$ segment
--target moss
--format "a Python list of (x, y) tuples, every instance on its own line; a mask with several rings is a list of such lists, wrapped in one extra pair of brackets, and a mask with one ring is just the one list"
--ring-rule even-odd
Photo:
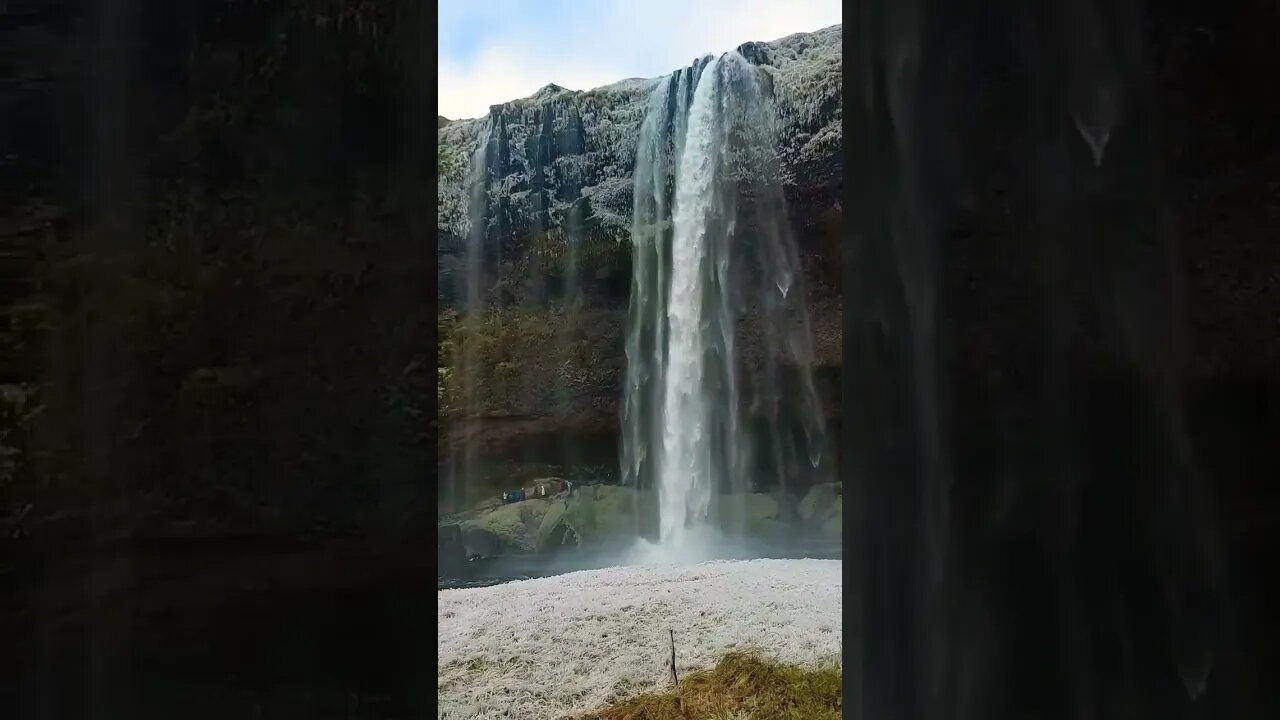
[(535, 498), (520, 502), (501, 505), (480, 516), (475, 520), (465, 524), (469, 527), (474, 527), (488, 531), (499, 537), (506, 545), (514, 549), (527, 550), (534, 549), (540, 527), (552, 504), (549, 500)]
[[(466, 389), (471, 386), (475, 393), (473, 399), (477, 408), (491, 408), (522, 392), (549, 393), (572, 391), (587, 387), (605, 370), (607, 355), (613, 350), (592, 337), (579, 337), (584, 322), (574, 313), (555, 308), (509, 308), (487, 312), (471, 317), (461, 317), (447, 310), (438, 317), (439, 377), (448, 384), (439, 391), (441, 413), (446, 417), (461, 411)], [(550, 395), (539, 407), (545, 407), (556, 399)]]
[(442, 351), (447, 351), (449, 364), (457, 368), (465, 358), (476, 358), (483, 367), (492, 368), (515, 359), (515, 351), (527, 345), (547, 342), (555, 336), (561, 320), (547, 311), (513, 309), (500, 311), (491, 311), (477, 316), (441, 321), (439, 326)]
[(459, 178), (463, 173), (466, 164), (461, 155), (457, 150), (445, 144), (438, 144), (438, 156), (437, 177), (447, 179)]
[(762, 519), (749, 526), (748, 533), (751, 537), (758, 540), (781, 541), (794, 540), (796, 533), (795, 525), (776, 519)]
[(584, 275), (603, 269), (625, 268), (630, 261), (630, 233), (618, 233), (605, 227), (596, 225), (582, 233), (580, 237), (572, 238), (560, 229), (555, 229), (534, 235), (529, 241), (529, 251), (516, 268), (516, 274), (527, 274), (531, 259), (535, 259), (543, 270), (555, 274), (564, 274), (573, 269), (570, 264), (576, 264), (577, 273)]
[(634, 533), (637, 498), (634, 490), (626, 487), (599, 485), (581, 489), (575, 496), (569, 499), (564, 519), (581, 535), (584, 543), (599, 540), (622, 531)]
[(538, 531), (538, 549), (551, 550), (566, 545), (577, 547), (596, 547), (620, 539), (631, 539), (635, 537), (638, 522), (656, 518), (656, 496), (651, 493), (637, 493), (628, 487), (601, 485), (578, 489), (568, 500), (554, 502), (544, 517)]
[(833, 515), (822, 525), (823, 534), (828, 537), (838, 539), (842, 536), (842, 501), (841, 497), (837, 497), (833, 506)]
[(597, 720), (683, 720), (690, 718), (749, 720), (820, 720), (841, 718), (842, 702), (841, 668), (834, 663), (813, 670), (784, 665), (746, 653), (730, 653), (712, 669), (682, 677), (677, 688), (669, 692), (640, 695), (585, 717)]
[(765, 493), (753, 493), (746, 496), (745, 501), (746, 516), (749, 521), (771, 519), (777, 517), (779, 506), (777, 499), (772, 495)]
[(841, 489), (839, 483), (824, 483), (813, 486), (799, 504), (798, 511), (801, 517), (805, 520), (816, 525), (821, 525), (830, 519), (834, 513), (838, 513), (837, 501), (841, 498)]
[(567, 501), (552, 501), (538, 528), (536, 539), (536, 545), (539, 550), (552, 550), (562, 545), (565, 539), (564, 534), (567, 528), (563, 522), (567, 507)]
[(722, 530), (729, 533), (742, 533), (753, 538), (775, 538), (784, 537), (791, 532), (788, 525), (778, 519), (780, 506), (776, 497), (769, 493), (719, 494), (712, 503), (712, 518)]

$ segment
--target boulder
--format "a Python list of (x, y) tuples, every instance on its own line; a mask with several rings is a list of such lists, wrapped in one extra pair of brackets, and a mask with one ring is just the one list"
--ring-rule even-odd
[(801, 519), (805, 522), (814, 526), (823, 524), (835, 514), (839, 513), (838, 501), (841, 496), (841, 487), (839, 483), (824, 483), (813, 486), (801, 501), (797, 509)]
[(717, 526), (727, 533), (741, 532), (750, 536), (758, 535), (763, 526), (778, 520), (780, 507), (777, 498), (767, 493), (749, 493), (747, 494), (727, 494), (716, 497), (713, 501), (713, 518)]
[(534, 550), (537, 545), (538, 530), (553, 501), (545, 499), (530, 499), (524, 501), (500, 505), (481, 512), (475, 519), (465, 523), (467, 527), (486, 531), (499, 538), (504, 550), (511, 552), (525, 552)]
[(842, 537), (842, 501), (841, 497), (837, 496), (834, 503), (832, 513), (822, 525), (822, 533), (825, 538), (839, 541)]
[(764, 521), (778, 518), (779, 508), (778, 500), (774, 496), (764, 493), (754, 493), (746, 495), (743, 499), (744, 518), (748, 526)]
[(473, 526), (465, 526), (462, 533), (462, 537), (467, 559), (478, 557), (490, 557), (502, 554), (504, 547), (502, 539), (492, 532), (482, 528)]
[(560, 499), (551, 501), (548, 510), (543, 517), (535, 535), (535, 546), (540, 551), (552, 550), (562, 545), (568, 528), (562, 522), (566, 510), (567, 500)]
[(796, 534), (794, 525), (776, 519), (762, 519), (753, 524), (750, 529), (750, 539), (781, 544), (793, 539)]
[(537, 546), (539, 550), (554, 550), (568, 546), (578, 548), (593, 548), (632, 540), (640, 534), (643, 522), (656, 515), (656, 496), (652, 493), (637, 493), (633, 488), (605, 485), (582, 487), (564, 500), (555, 500), (543, 517), (537, 533)]
[(440, 575), (451, 575), (461, 572), (465, 565), (467, 558), (466, 548), (463, 539), (463, 530), (461, 526), (456, 524), (439, 526), (438, 531), (438, 570)]

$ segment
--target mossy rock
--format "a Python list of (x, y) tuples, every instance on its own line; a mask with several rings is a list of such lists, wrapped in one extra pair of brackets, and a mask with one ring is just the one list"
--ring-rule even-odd
[(743, 502), (744, 517), (748, 526), (763, 521), (777, 518), (779, 511), (779, 502), (773, 495), (764, 493), (754, 493), (745, 495)]
[(530, 499), (524, 501), (500, 505), (483, 512), (473, 520), (467, 522), (465, 527), (482, 529), (494, 534), (502, 541), (504, 548), (514, 551), (533, 551), (538, 545), (538, 531), (553, 502), (546, 499)]
[(462, 539), (466, 557), (487, 557), (502, 554), (506, 548), (503, 538), (490, 531), (474, 525), (464, 525)]
[(556, 500), (551, 503), (538, 528), (535, 542), (538, 550), (543, 551), (555, 549), (563, 544), (568, 528), (562, 521), (567, 508), (567, 500)]
[(749, 537), (756, 540), (783, 543), (794, 538), (796, 532), (794, 526), (777, 519), (763, 519), (754, 523), (749, 529)]
[(755, 535), (758, 528), (764, 523), (775, 520), (779, 517), (779, 502), (771, 493), (752, 493), (748, 494), (727, 494), (718, 496), (714, 499), (715, 517), (718, 526), (727, 533), (739, 530), (749, 535)]
[(838, 514), (838, 502), (841, 495), (841, 488), (839, 483), (824, 483), (813, 486), (801, 501), (797, 509), (802, 520), (812, 525), (820, 525), (828, 521), (833, 513)]
[(635, 535), (636, 521), (635, 513), (637, 496), (633, 489), (617, 486), (596, 485), (583, 488), (568, 499), (564, 518), (578, 533), (584, 545), (595, 545), (600, 541), (620, 534)]
[(605, 485), (578, 488), (567, 500), (556, 501), (544, 517), (536, 536), (539, 550), (551, 550), (568, 545), (580, 548), (591, 548), (637, 537), (638, 522), (656, 514), (656, 497), (651, 493), (638, 494), (633, 488)]

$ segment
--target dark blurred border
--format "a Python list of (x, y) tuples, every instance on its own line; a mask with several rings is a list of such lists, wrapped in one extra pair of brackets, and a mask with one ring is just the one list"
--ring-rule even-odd
[(860, 2), (846, 18), (846, 129), (851, 213), (845, 255), (844, 375), (847, 506), (847, 705), (857, 718), (1260, 717), (1276, 714), (1275, 693), (1265, 686), (1278, 658), (1261, 577), (1277, 558), (1274, 432), (1280, 425), (1274, 333), (1277, 205), (1277, 56), (1262, 27), (1275, 27), (1278, 11), (1271, 3), (912, 2)]

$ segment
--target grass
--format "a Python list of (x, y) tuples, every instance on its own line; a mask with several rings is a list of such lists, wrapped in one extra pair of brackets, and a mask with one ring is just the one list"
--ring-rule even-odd
[(834, 665), (813, 670), (783, 665), (746, 653), (731, 653), (710, 670), (690, 674), (680, 679), (678, 689), (663, 693), (641, 695), (587, 716), (592, 720), (834, 720), (841, 717), (842, 699), (840, 667)]

